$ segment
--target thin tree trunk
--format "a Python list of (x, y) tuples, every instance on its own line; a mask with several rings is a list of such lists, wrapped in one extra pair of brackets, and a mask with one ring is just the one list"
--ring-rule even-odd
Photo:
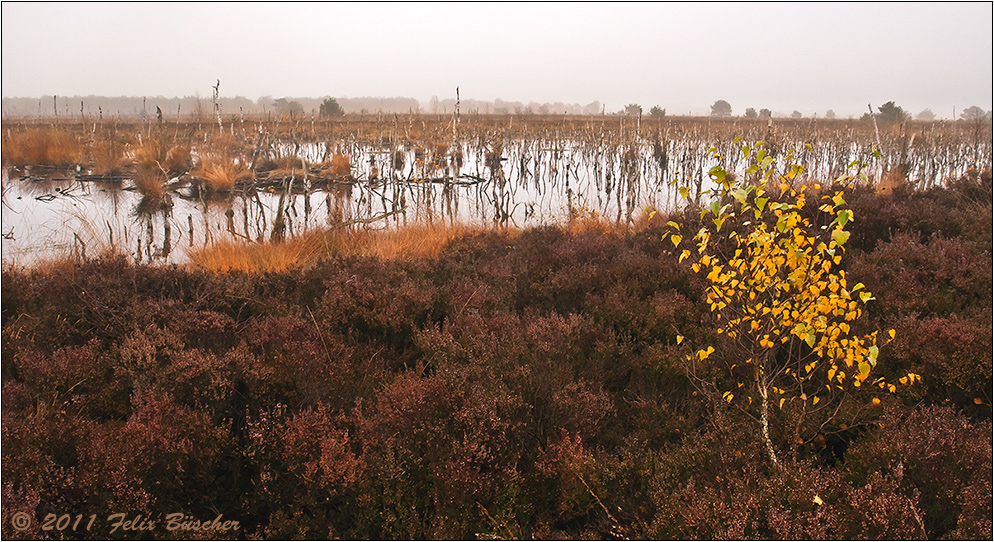
[(757, 381), (759, 394), (761, 398), (760, 411), (760, 415), (761, 435), (771, 462), (774, 466), (778, 466), (778, 461), (769, 433), (769, 415), (768, 411), (769, 401), (768, 392), (764, 375)]

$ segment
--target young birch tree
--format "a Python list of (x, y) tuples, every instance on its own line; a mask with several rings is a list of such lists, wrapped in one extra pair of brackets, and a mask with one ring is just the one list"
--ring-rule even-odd
[[(851, 328), (873, 296), (861, 283), (851, 284), (842, 266), (845, 245), (850, 235), (847, 227), (855, 218), (846, 205), (840, 185), (853, 179), (849, 176), (840, 177), (821, 199), (814, 221), (804, 215), (808, 186), (798, 183), (803, 167), (789, 164), (784, 174), (776, 174), (774, 160), (759, 143), (745, 177), (739, 181), (718, 165), (708, 173), (718, 188), (712, 192), (713, 202), (700, 212), (702, 226), (687, 243), (677, 222), (668, 222), (670, 230), (665, 234), (696, 273), (706, 274), (707, 284), (706, 300), (717, 321), (716, 333), (729, 339), (722, 343), (736, 361), (728, 367), (737, 387), (723, 392), (723, 400), (740, 406), (754, 417), (770, 462), (778, 465), (778, 453), (770, 432), (772, 409), (793, 408), (797, 420), (789, 446), (795, 446), (804, 418), (817, 412), (830, 419), (846, 396), (860, 388), (894, 393), (897, 387), (881, 378), (871, 378), (882, 345), (877, 332), (858, 336)], [(716, 351), (714, 345), (704, 345), (687, 358), (691, 364), (704, 361)], [(921, 377), (910, 373), (899, 381), (908, 385)], [(742, 156), (748, 159), (754, 150), (745, 144)], [(681, 186), (680, 193), (687, 199), (691, 190)], [(894, 337), (892, 329), (884, 343)]]

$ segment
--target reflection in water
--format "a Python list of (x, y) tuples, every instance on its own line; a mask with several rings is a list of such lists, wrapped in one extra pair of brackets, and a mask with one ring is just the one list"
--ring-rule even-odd
[[(715, 154), (725, 155), (727, 170), (743, 175), (747, 166), (738, 148), (730, 147), (707, 153), (704, 141), (654, 139), (650, 141), (580, 143), (558, 139), (497, 140), (488, 143), (443, 145), (436, 148), (352, 148), (351, 175), (323, 177), (306, 164), (329, 156), (327, 144), (302, 145), (295, 149), (304, 166), (281, 179), (271, 177), (223, 195), (208, 193), (174, 180), (161, 198), (140, 195), (130, 182), (97, 182), (87, 177), (73, 178), (75, 171), (3, 171), (3, 261), (28, 263), (36, 259), (75, 253), (93, 256), (107, 249), (128, 252), (136, 261), (175, 263), (185, 261), (185, 251), (173, 248), (206, 246), (217, 240), (278, 241), (320, 227), (380, 228), (437, 222), (525, 227), (562, 221), (581, 213), (594, 214), (623, 223), (636, 219), (648, 205), (664, 211), (677, 207), (678, 197), (669, 182), (678, 177), (698, 194), (709, 188), (707, 171), (719, 162)], [(832, 179), (845, 172), (847, 162), (864, 151), (854, 146), (847, 154), (829, 145), (798, 156), (812, 179)], [(909, 176), (922, 186), (963, 173), (968, 162), (939, 167), (911, 155)]]
[[(139, 224), (144, 224), (145, 234), (144, 245), (140, 237), (138, 241), (139, 248), (136, 254), (136, 260), (152, 262), (157, 261), (169, 261), (172, 245), (171, 229), (173, 202), (172, 196), (167, 192), (159, 196), (148, 194), (142, 196), (135, 206), (132, 215)], [(162, 238), (157, 243), (155, 235), (157, 221), (161, 223)]]

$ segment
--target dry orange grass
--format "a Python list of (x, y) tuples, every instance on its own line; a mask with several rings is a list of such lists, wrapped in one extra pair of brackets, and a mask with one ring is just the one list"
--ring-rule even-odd
[(140, 169), (158, 169), (159, 165), (165, 158), (165, 149), (156, 139), (146, 139), (140, 143), (131, 147), (131, 155), (135, 165)]
[(2, 141), (2, 152), (4, 162), (16, 166), (34, 165), (57, 166), (68, 166), (79, 162), (83, 149), (78, 140), (74, 137), (53, 127), (27, 129), (21, 132), (5, 132)]
[(167, 179), (164, 173), (153, 164), (152, 166), (139, 166), (136, 170), (133, 176), (133, 182), (135, 187), (144, 197), (159, 200), (164, 195)]
[(903, 167), (899, 166), (885, 172), (879, 181), (874, 187), (877, 194), (882, 195), (892, 195), (894, 191), (908, 186), (907, 166)]
[(279, 272), (307, 267), (321, 256), (336, 251), (334, 247), (322, 232), (313, 232), (277, 243), (257, 243), (248, 241), (232, 240), (217, 241), (208, 246), (189, 250), (187, 255), (191, 264), (201, 269), (216, 273), (225, 273), (234, 271), (249, 272)]
[(188, 250), (187, 255), (191, 264), (198, 268), (217, 273), (225, 273), (233, 271), (252, 272), (277, 272), (308, 267), (321, 258), (337, 254), (365, 256), (387, 260), (410, 259), (437, 256), (445, 245), (454, 239), (479, 231), (478, 227), (459, 225), (439, 225), (417, 224), (398, 228), (375, 231), (350, 231), (341, 229), (315, 230), (294, 238), (275, 243), (271, 242), (260, 243), (238, 240), (217, 241), (208, 246)]
[(346, 181), (352, 179), (352, 168), (351, 159), (345, 155), (335, 151), (330, 160), (310, 164), (311, 169), (320, 176), (329, 179), (339, 181)]
[(209, 155), (201, 158), (200, 165), (192, 174), (204, 181), (204, 185), (207, 190), (213, 192), (226, 192), (232, 190), (237, 183), (252, 181), (253, 175), (243, 163), (225, 160)]
[(664, 226), (667, 221), (671, 220), (670, 216), (660, 211), (654, 207), (649, 206), (633, 221), (632, 228), (637, 232), (645, 231), (650, 228)]
[(619, 224), (606, 218), (595, 211), (587, 208), (586, 206), (576, 206), (570, 205), (568, 212), (568, 219), (565, 225), (565, 230), (572, 234), (590, 233), (607, 234), (617, 233), (623, 231), (628, 227), (624, 224)]
[(167, 152), (162, 167), (171, 175), (178, 175), (190, 171), (193, 167), (193, 162), (191, 154), (191, 147), (187, 144), (178, 144), (171, 147)]
[(382, 259), (411, 259), (437, 256), (445, 245), (457, 238), (479, 231), (478, 227), (455, 224), (431, 224), (417, 223), (398, 228), (356, 233), (354, 240), (348, 250), (357, 255), (376, 257)]
[(348, 156), (342, 155), (344, 154), (335, 153), (332, 158), (329, 173), (336, 178), (347, 178), (351, 176), (351, 162)]
[(92, 173), (96, 175), (114, 176), (122, 174), (127, 160), (122, 146), (112, 141), (98, 141), (90, 148), (91, 165)]

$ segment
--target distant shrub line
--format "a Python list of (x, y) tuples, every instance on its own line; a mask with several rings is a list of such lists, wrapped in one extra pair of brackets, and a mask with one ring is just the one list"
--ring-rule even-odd
[[(864, 410), (851, 424), (835, 424), (778, 469), (771, 469), (749, 420), (697, 393), (682, 370), (676, 336), (713, 337), (701, 278), (682, 265), (661, 240), (662, 226), (631, 233), (534, 229), (512, 236), (498, 232), (476, 232), (451, 240), (437, 255), (395, 260), (339, 255), (298, 271), (221, 275), (177, 267), (136, 266), (118, 257), (39, 269), (4, 269), (2, 285), (3, 537), (57, 538), (38, 526), (45, 513), (128, 513), (160, 518), (178, 512), (238, 521), (241, 531), (209, 533), (221, 537), (394, 539), (545, 538), (990, 539), (992, 526), (991, 374), (992, 364), (991, 176), (973, 174), (939, 189), (879, 196), (861, 188), (845, 196), (856, 216), (846, 258), (848, 274), (876, 295), (857, 326), (896, 329), (896, 340), (880, 352), (880, 367), (888, 377), (916, 371), (924, 381)], [(718, 363), (720, 351), (697, 369), (732, 384)], [(66, 536), (141, 538), (149, 533), (97, 531)], [(15, 531), (9, 516), (21, 510), (35, 519), (27, 530)]]

